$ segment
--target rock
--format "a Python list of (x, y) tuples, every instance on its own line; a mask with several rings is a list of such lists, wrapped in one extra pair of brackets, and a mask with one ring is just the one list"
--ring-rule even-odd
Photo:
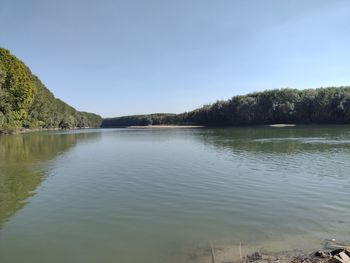
[(320, 251), (315, 252), (314, 256), (317, 257), (322, 258), (326, 258), (330, 257), (328, 253), (325, 252), (320, 250)]
[(333, 256), (331, 260), (329, 260), (329, 263), (350, 263), (350, 251), (346, 250), (348, 249), (338, 248), (340, 249), (336, 249), (330, 252), (331, 255)]
[(344, 249), (340, 248), (333, 250), (329, 253), (333, 256), (338, 255), (340, 253), (344, 251)]
[(340, 254), (342, 252), (343, 252), (348, 256), (350, 257), (350, 251), (348, 249), (340, 248), (338, 249), (336, 249), (330, 252), (331, 255), (334, 256)]
[(257, 261), (262, 259), (262, 254), (260, 252), (256, 252), (252, 254), (247, 256), (248, 261), (251, 262)]
[(350, 258), (344, 251), (342, 252), (341, 252), (337, 255), (334, 256), (334, 259), (338, 260), (341, 263), (350, 263)]

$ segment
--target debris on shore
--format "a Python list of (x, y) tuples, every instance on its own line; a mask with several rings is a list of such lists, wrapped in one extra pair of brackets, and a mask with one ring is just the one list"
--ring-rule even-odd
[[(241, 244), (235, 248), (231, 246), (226, 247), (214, 246), (211, 242), (208, 247), (201, 247), (194, 251), (189, 255), (190, 259), (190, 262), (207, 263), (350, 263), (350, 247), (342, 243), (338, 243), (333, 240), (327, 240), (324, 246), (323, 250), (318, 250), (310, 253), (297, 249), (289, 251), (275, 252), (271, 252), (263, 250), (255, 252), (242, 256), (241, 248)], [(234, 250), (238, 251), (240, 253), (235, 253)]]
[(297, 257), (292, 260), (291, 263), (350, 263), (350, 250), (343, 248), (339, 248), (329, 252), (321, 250), (314, 253), (306, 257)]

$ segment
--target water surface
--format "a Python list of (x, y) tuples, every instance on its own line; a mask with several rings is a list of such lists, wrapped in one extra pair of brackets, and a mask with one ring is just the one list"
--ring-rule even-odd
[(348, 241), (350, 234), (350, 126), (316, 126), (306, 127), (271, 128), (267, 127), (198, 129), (118, 129), (36, 133), (0, 137), (0, 262), (22, 263), (57, 262), (131, 262), (159, 263), (170, 262), (191, 262), (190, 252), (191, 248), (210, 241), (216, 244), (243, 244), (248, 247), (262, 247), (274, 250), (293, 248), (318, 248), (327, 237)]

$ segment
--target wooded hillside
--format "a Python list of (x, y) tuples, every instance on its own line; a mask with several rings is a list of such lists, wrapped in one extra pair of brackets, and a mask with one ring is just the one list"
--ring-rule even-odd
[(12, 132), (24, 128), (32, 129), (35, 128), (60, 128), (64, 129), (76, 127), (99, 127), (102, 120), (100, 116), (92, 113), (80, 112), (54, 96), (36, 76), (32, 74), (29, 68), (21, 61), (4, 48), (0, 48), (0, 132)]

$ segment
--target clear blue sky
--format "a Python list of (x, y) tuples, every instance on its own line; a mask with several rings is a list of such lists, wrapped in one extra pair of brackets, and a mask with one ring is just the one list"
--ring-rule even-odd
[(113, 0), (0, 0), (0, 46), (4, 47), (23, 60), (55, 95), (80, 110), (96, 112), (106, 117), (141, 113), (164, 112), (183, 112), (220, 99), (227, 99), (235, 95), (268, 89), (285, 87), (298, 88), (313, 88), (323, 86), (350, 85), (350, 1), (324, 0), (128, 0), (121, 1)]

